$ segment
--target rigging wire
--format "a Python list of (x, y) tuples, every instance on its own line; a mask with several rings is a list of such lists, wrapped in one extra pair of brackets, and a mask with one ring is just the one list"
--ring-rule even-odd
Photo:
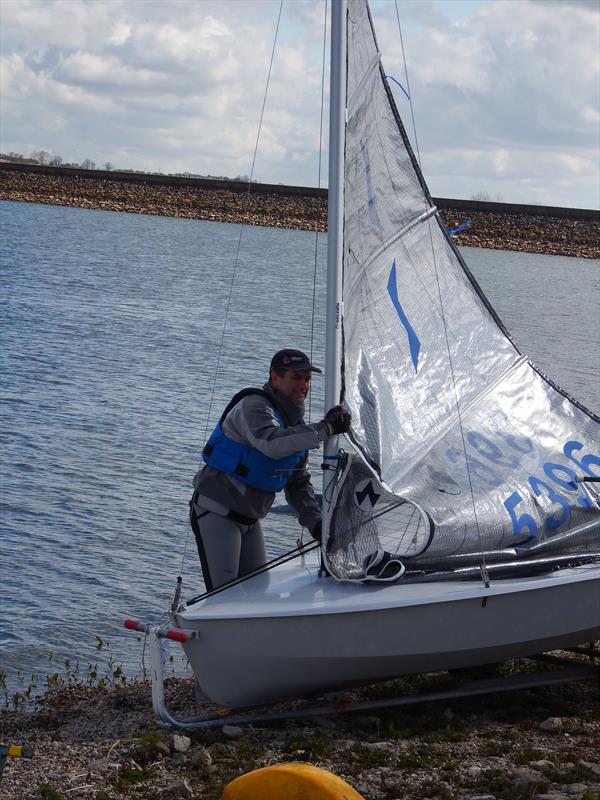
[[(232, 273), (228, 293), (215, 369), (206, 419), (204, 434), (204, 441), (207, 437), (210, 419), (219, 372), (223, 347), (237, 270), (240, 256), (242, 237), (246, 224), (243, 220), (240, 226)], [(271, 76), (283, 5), (283, 0), (280, 0), (279, 8), (266, 83), (263, 98), (252, 162), (243, 211), (247, 209), (255, 167)], [(186, 556), (189, 538), (190, 526), (186, 524), (186, 533), (180, 571), (180, 578), (183, 573), (183, 569)]]
[[(241, 222), (233, 268), (224, 317), (217, 359), (211, 392), (205, 428), (204, 437), (206, 439), (218, 376), (225, 334), (228, 322), (229, 313), (241, 247), (242, 235), (247, 223)], [(265, 109), (271, 76), (276, 45), (284, 0), (280, 0), (279, 10), (265, 89), (262, 104), (251, 168), (246, 195), (246, 208), (251, 189)]]
[[(327, 25), (327, 20), (328, 0), (325, 0), (323, 35), (322, 68), (321, 81), (321, 96), (320, 117), (319, 140), (318, 179), (316, 187), (321, 188), (322, 156), (322, 143), (324, 104), (325, 66)], [(314, 258), (313, 281), (312, 307), (311, 318), (310, 347), (310, 362), (313, 363), (314, 327), (315, 318), (316, 296), (317, 263), (318, 251), (318, 240), (319, 234), (318, 221), (315, 221), (315, 239)], [(312, 381), (310, 383), (308, 417), (309, 423), (311, 418), (312, 402)]]
[(417, 159), (420, 169), (421, 167), (421, 162), (414, 112), (412, 97), (405, 53), (401, 26), (397, 0), (394, 0), (402, 53), (407, 90), (405, 93), (408, 97), (412, 123)]
[[(437, 287), (439, 305), (448, 356), (448, 360), (455, 397), (455, 402), (465, 462), (471, 500), (473, 509), (475, 525), (480, 546), (481, 568), (482, 579), (485, 585), (489, 587), (489, 579), (474, 494), (472, 478), (469, 463), (464, 428), (460, 406), (458, 391), (450, 345), (448, 328), (444, 308), (440, 279), (431, 226), (432, 222), (429, 218), (427, 222)], [(402, 33), (397, 0), (394, 0), (405, 73), (418, 165), (422, 172), (420, 153), (416, 128), (413, 105)]]

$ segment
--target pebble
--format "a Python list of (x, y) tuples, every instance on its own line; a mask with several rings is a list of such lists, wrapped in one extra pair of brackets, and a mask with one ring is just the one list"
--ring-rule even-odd
[(212, 755), (208, 750), (204, 749), (199, 749), (193, 753), (190, 759), (190, 763), (195, 767), (209, 765), (213, 763)]
[(600, 777), (600, 763), (595, 763), (582, 760), (578, 762), (579, 767), (580, 766), (591, 771), (594, 776)]
[(193, 797), (194, 793), (192, 788), (187, 779), (183, 778), (175, 781), (162, 790), (161, 797), (168, 798), (182, 798)]
[(226, 725), (221, 729), (224, 735), (229, 738), (236, 739), (241, 737), (244, 735), (244, 731), (241, 727), (230, 725)]
[(540, 730), (545, 731), (559, 731), (562, 727), (562, 719), (557, 717), (550, 717), (543, 721), (538, 726)]
[(567, 800), (567, 795), (559, 792), (548, 792), (550, 793), (536, 794), (535, 796), (535, 800)]
[(190, 759), (190, 764), (198, 769), (199, 772), (205, 775), (213, 774), (217, 768), (213, 763), (212, 754), (207, 750), (201, 749), (194, 752)]
[(545, 759), (534, 761), (530, 762), (529, 766), (534, 769), (537, 770), (551, 769), (555, 766), (552, 761)]
[(394, 743), (386, 741), (381, 741), (379, 742), (367, 742), (363, 745), (366, 749), (370, 751), (382, 750), (387, 750), (394, 749), (395, 746)]
[(161, 740), (157, 742), (153, 745), (152, 752), (157, 756), (162, 756), (166, 757), (170, 756), (171, 752), (170, 748), (166, 743)]
[(111, 770), (111, 765), (106, 757), (99, 759), (95, 759), (89, 762), (89, 771), (93, 773), (99, 773), (103, 774)]
[(188, 751), (192, 743), (190, 738), (184, 735), (176, 734), (172, 734), (171, 740), (171, 744), (173, 751), (180, 753), (184, 753)]
[(514, 790), (524, 794), (526, 794), (532, 790), (534, 790), (536, 786), (542, 782), (543, 778), (540, 773), (527, 767), (523, 767), (515, 770), (510, 774), (511, 785)]

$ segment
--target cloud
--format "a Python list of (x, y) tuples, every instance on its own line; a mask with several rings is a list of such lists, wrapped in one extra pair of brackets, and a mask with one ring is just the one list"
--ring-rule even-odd
[(62, 59), (55, 72), (55, 77), (59, 82), (72, 85), (79, 83), (88, 86), (94, 85), (105, 87), (127, 87), (133, 89), (142, 89), (149, 88), (153, 91), (158, 90), (167, 78), (163, 73), (148, 69), (131, 67), (112, 55), (103, 55), (78, 51)]
[[(521, 1), (518, 5), (518, 25), (515, 25), (515, 2), (482, 3), (471, 17), (448, 22), (442, 31), (438, 26), (420, 28), (406, 44), (424, 169), (435, 193), (443, 195), (454, 177), (456, 185), (465, 185), (465, 150), (470, 150), (480, 167), (483, 153), (487, 153), (487, 167), (479, 171), (480, 189), (503, 193), (507, 200), (526, 203), (529, 197), (552, 204), (597, 207), (599, 198), (597, 147), (600, 131), (597, 113), (600, 65), (597, 43), (600, 39), (599, 16), (590, 3), (553, 3), (550, 15), (547, 3)], [(573, 184), (569, 166), (573, 157), (586, 162), (590, 172), (581, 171), (579, 185)], [(442, 166), (439, 154), (446, 152), (445, 179), (436, 181)], [(387, 30), (386, 50), (393, 54), (391, 25)], [(507, 186), (506, 176), (514, 174), (516, 164), (522, 172)], [(409, 118), (406, 100), (399, 98), (405, 118)], [(402, 60), (396, 55), (394, 66), (402, 74)]]
[[(4, 0), (2, 8), (2, 149), (23, 152), (44, 148), (71, 160), (113, 161), (119, 167), (232, 175), (250, 172), (279, 6), (274, 0), (172, 0), (168, 4), (143, 0)], [(539, 201), (547, 204), (594, 206), (598, 200), (597, 144), (599, 133), (599, 16), (593, 2), (552, 2), (552, 14), (541, 0), (482, 0), (467, 5), (446, 0), (407, 0), (399, 3), (423, 168), (433, 194), (440, 196), (469, 196), (483, 190), (517, 202)], [(284, 4), (255, 174), (259, 180), (313, 185), (317, 182), (323, 34), (323, 4), (314, 0), (295, 0)], [(406, 83), (394, 4), (373, 0), (372, 11), (387, 73)], [(401, 114), (408, 121), (412, 111), (399, 89), (393, 88)]]

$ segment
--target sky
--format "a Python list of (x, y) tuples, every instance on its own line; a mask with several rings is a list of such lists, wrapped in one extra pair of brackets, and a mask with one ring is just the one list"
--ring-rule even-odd
[[(108, 161), (116, 168), (235, 177), (250, 174), (279, 8), (277, 0), (0, 0), (0, 151), (28, 154), (42, 149), (73, 163), (91, 159), (101, 168)], [(600, 207), (600, 0), (397, 0), (422, 169), (434, 197), (467, 198), (482, 195), (509, 202), (588, 208)], [(319, 186), (319, 133), (325, 0), (284, 0), (280, 26), (253, 178), (261, 182)], [(385, 71), (406, 86), (395, 0), (370, 0)], [(415, 141), (409, 102), (393, 81), (393, 92), (413, 145)], [(320, 185), (327, 185), (326, 151)]]

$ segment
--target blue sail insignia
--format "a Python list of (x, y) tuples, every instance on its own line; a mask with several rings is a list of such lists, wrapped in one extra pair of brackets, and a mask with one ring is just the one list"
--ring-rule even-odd
[(410, 96), (408, 92), (404, 87), (397, 79), (390, 75), (385, 75), (386, 79), (392, 81), (398, 85), (408, 100), (410, 101)]
[(394, 259), (392, 266), (387, 285), (388, 292), (401, 322), (407, 333), (411, 355), (415, 371), (418, 371), (418, 361), (421, 344), (417, 335), (411, 325), (403, 309), (398, 296), (396, 273), (396, 263)]

